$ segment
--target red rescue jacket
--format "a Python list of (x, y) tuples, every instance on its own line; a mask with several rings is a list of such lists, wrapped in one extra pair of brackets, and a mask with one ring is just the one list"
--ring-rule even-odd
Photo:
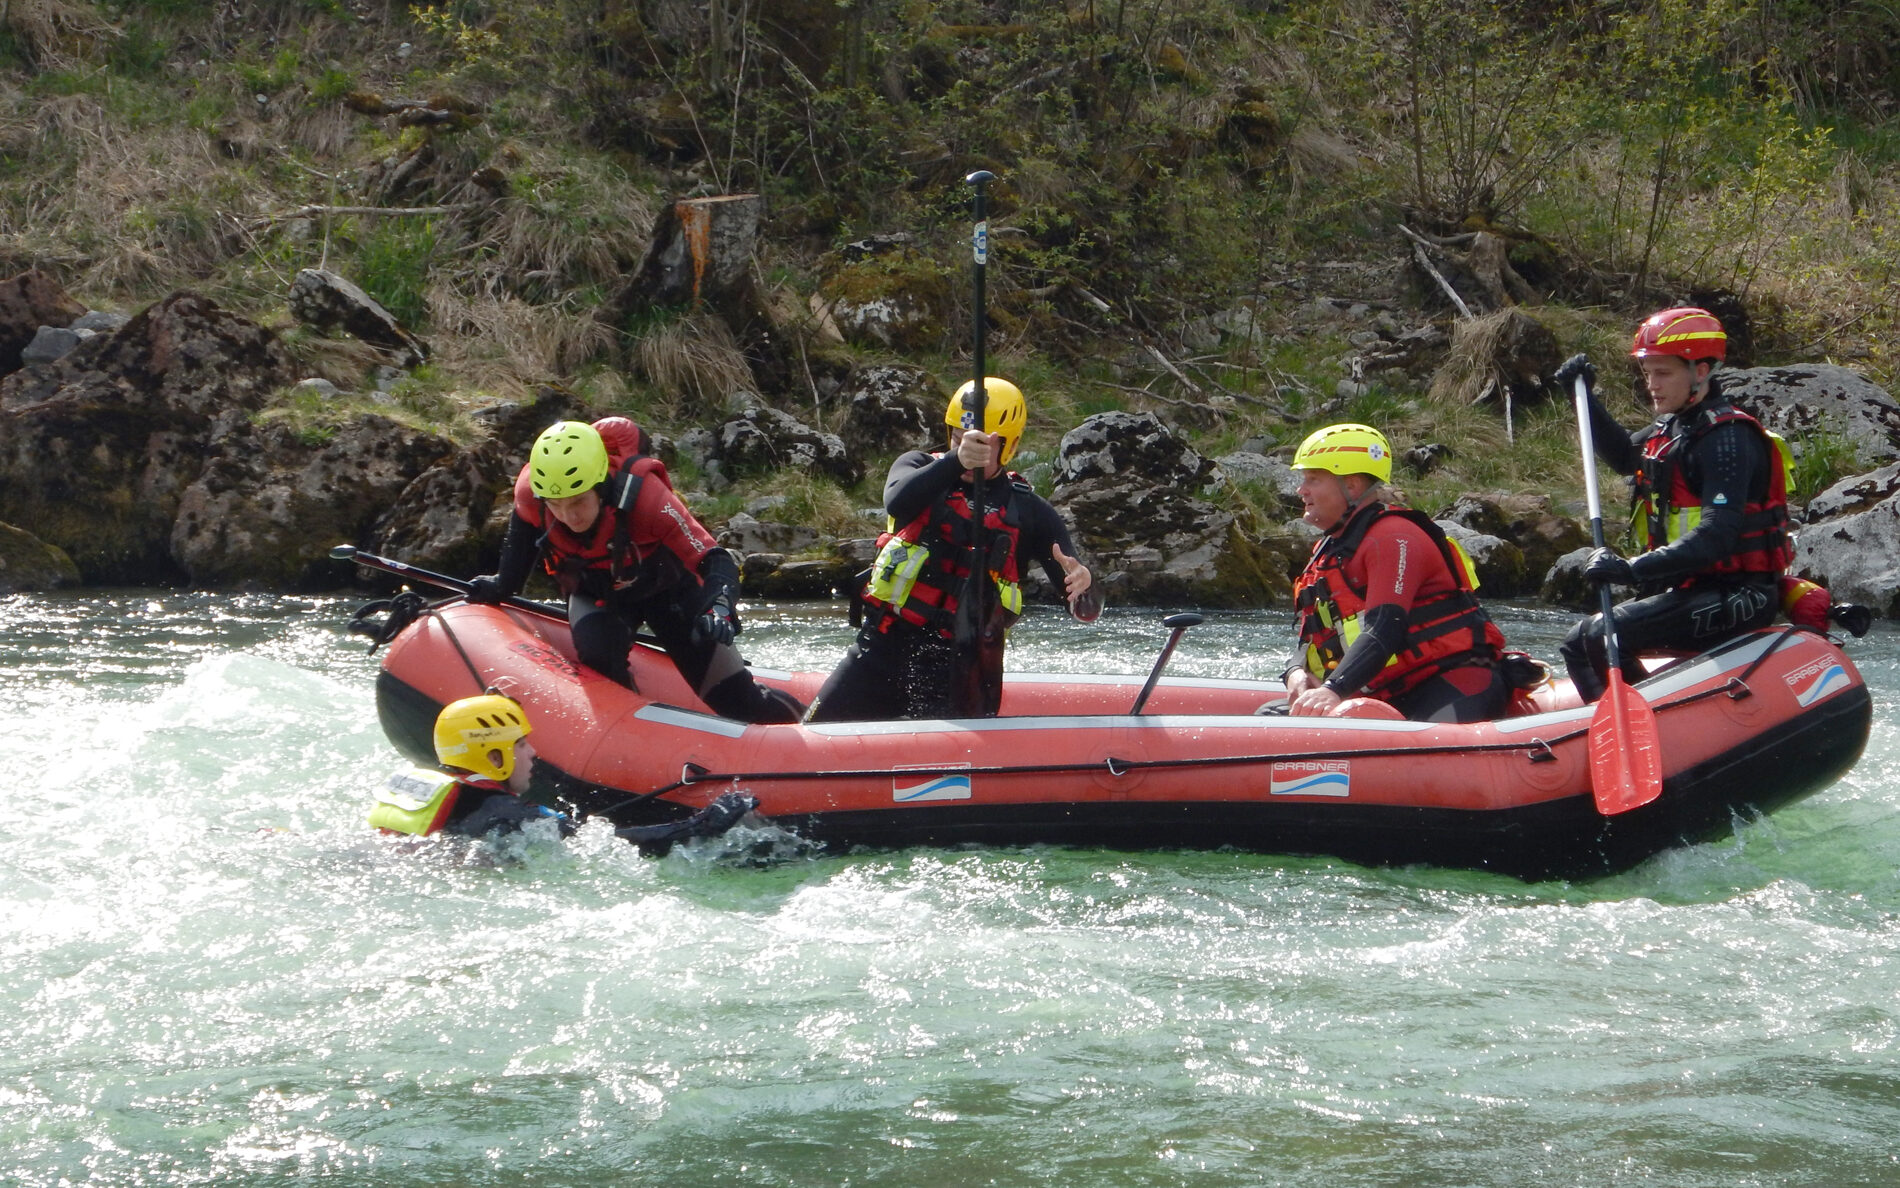
[(1375, 504), (1368, 514), (1357, 516), (1340, 536), (1320, 539), (1294, 590), (1300, 640), (1306, 644), (1305, 666), (1317, 679), (1325, 680), (1363, 629), (1362, 615), (1368, 604), (1365, 589), (1354, 584), (1346, 568), (1375, 522), (1385, 516), (1400, 516), (1420, 527), (1435, 545), (1457, 588), (1417, 599), (1409, 610), (1407, 643), (1363, 690), (1366, 696), (1390, 700), (1442, 672), (1476, 662), (1496, 662), (1503, 653), (1505, 639), (1475, 597), (1476, 580), (1468, 559), (1429, 517), (1410, 509)]

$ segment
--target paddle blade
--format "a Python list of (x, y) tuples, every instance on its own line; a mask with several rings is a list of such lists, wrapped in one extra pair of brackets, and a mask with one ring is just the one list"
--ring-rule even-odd
[(1662, 779), (1660, 743), (1654, 713), (1647, 701), (1627, 684), (1619, 668), (1609, 669), (1607, 690), (1595, 709), (1589, 732), (1593, 796), (1599, 812), (1606, 816), (1622, 813), (1649, 803), (1661, 793)]

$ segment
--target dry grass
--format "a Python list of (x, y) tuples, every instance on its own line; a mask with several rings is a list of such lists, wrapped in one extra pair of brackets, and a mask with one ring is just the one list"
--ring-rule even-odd
[(714, 316), (692, 315), (651, 328), (639, 338), (634, 351), (642, 372), (664, 395), (668, 417), (678, 417), (688, 407), (722, 407), (731, 393), (753, 389), (755, 379), (724, 321)]
[(594, 317), (555, 306), (534, 305), (513, 297), (465, 296), (446, 283), (433, 284), (427, 294), (435, 332), (430, 336), (436, 365), (478, 388), (509, 394), (525, 394), (538, 384), (572, 373), (613, 346), (613, 331)]

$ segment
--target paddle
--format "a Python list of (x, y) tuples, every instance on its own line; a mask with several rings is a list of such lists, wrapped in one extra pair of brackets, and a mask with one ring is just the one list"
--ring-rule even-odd
[(1204, 616), (1193, 612), (1185, 612), (1170, 616), (1163, 620), (1163, 626), (1171, 628), (1171, 633), (1130, 711), (1130, 715), (1139, 715), (1157, 684), (1163, 671), (1185, 630), (1202, 622)]
[[(1613, 598), (1608, 582), (1598, 586), (1608, 668), (1607, 687), (1596, 708), (1589, 731), (1593, 796), (1599, 812), (1608, 817), (1648, 804), (1659, 795), (1662, 785), (1660, 744), (1654, 714), (1646, 699), (1629, 687), (1622, 672), (1612, 616)], [(1581, 375), (1574, 382), (1574, 396), (1582, 453), (1587, 501), (1595, 547), (1605, 547), (1597, 479), (1597, 466), (1590, 420), (1588, 389)]]
[[(359, 550), (354, 545), (341, 544), (332, 548), (329, 555), (333, 560), (354, 561), (357, 565), (386, 572), (452, 592), (466, 594), (471, 584), (467, 581)], [(503, 600), (503, 604), (561, 619), (566, 619), (565, 608), (512, 596)]]
[[(953, 638), (959, 666), (957, 683), (969, 703), (962, 708), (969, 713), (990, 712), (1000, 693), (1001, 672), (994, 641), (984, 638), (991, 598), (985, 521), (985, 468), (972, 472), (970, 570), (955, 613)], [(970, 396), (963, 402), (962, 421), (965, 431), (984, 429), (987, 397), (985, 378), (987, 223), (986, 185), (995, 175), (984, 169), (966, 176), (966, 182), (973, 186), (974, 380)]]

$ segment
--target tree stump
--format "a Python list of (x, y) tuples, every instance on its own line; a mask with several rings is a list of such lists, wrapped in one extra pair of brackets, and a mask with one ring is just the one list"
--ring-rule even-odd
[(763, 198), (755, 193), (678, 200), (659, 214), (645, 258), (627, 296), (637, 305), (727, 309), (746, 291), (763, 209)]

